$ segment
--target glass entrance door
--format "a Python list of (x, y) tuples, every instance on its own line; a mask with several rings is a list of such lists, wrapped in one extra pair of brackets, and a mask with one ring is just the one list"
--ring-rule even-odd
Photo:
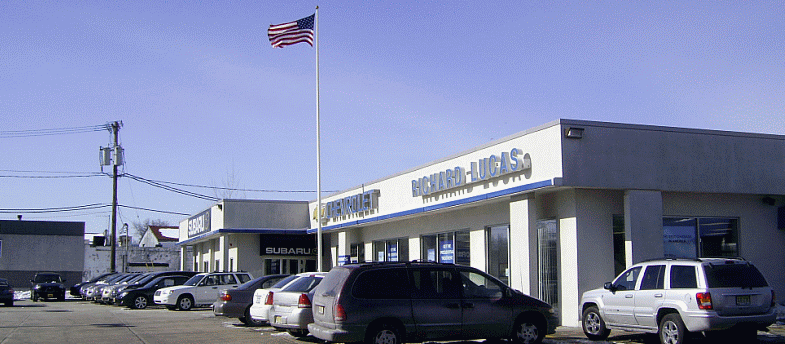
[(487, 228), (486, 232), (487, 236), (488, 248), (487, 257), (488, 273), (509, 285), (509, 225), (492, 226)]
[(538, 297), (542, 300), (552, 305), (555, 310), (560, 313), (559, 286), (558, 273), (559, 269), (558, 254), (559, 233), (556, 220), (541, 220), (537, 222), (538, 238), (538, 268), (539, 286)]

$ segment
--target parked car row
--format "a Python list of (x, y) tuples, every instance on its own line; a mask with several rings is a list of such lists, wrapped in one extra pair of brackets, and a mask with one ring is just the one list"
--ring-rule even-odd
[[(292, 275), (272, 275), (255, 278), (245, 272), (223, 272), (201, 273), (178, 271), (138, 274), (121, 274), (106, 276), (80, 289), (96, 301), (143, 309), (153, 302), (173, 310), (188, 310), (200, 306), (211, 306), (214, 315), (236, 318), (248, 326), (268, 325), (297, 337), (312, 336), (328, 342), (362, 342), (374, 344), (394, 344), (440, 340), (507, 339), (516, 343), (541, 343), (545, 336), (555, 332), (558, 320), (551, 305), (513, 289), (497, 279), (473, 267), (430, 262), (376, 262), (338, 266), (327, 272), (309, 272)], [(755, 340), (757, 329), (764, 329), (775, 321), (775, 296), (762, 274), (749, 262), (739, 259), (715, 259), (664, 259), (641, 262), (632, 266), (602, 288), (584, 293), (581, 301), (583, 330), (590, 340), (605, 340), (613, 329), (657, 333), (661, 344), (684, 344), (692, 332), (743, 343)], [(41, 283), (53, 282), (50, 276)], [(91, 293), (90, 288), (102, 289)]]
[(197, 273), (190, 271), (164, 271), (162, 272), (134, 273), (122, 273), (108, 274), (82, 284), (79, 288), (78, 295), (85, 300), (90, 300), (99, 303), (125, 306), (136, 309), (144, 309), (153, 303), (153, 295), (159, 289), (183, 284)]

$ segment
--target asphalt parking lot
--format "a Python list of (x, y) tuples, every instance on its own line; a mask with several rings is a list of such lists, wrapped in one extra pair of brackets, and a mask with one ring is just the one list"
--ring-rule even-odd
[[(295, 344), (322, 343), (317, 339), (311, 336), (299, 340), (284, 332), (278, 332), (268, 326), (258, 327), (245, 327), (236, 319), (215, 317), (210, 309), (205, 308), (188, 311), (171, 311), (157, 306), (142, 310), (133, 310), (121, 307), (101, 305), (86, 301), (69, 299), (65, 301), (35, 302), (28, 300), (16, 300), (14, 307), (0, 307), (0, 344), (30, 343), (244, 343)], [(597, 344), (620, 343), (657, 343), (656, 338), (648, 335), (614, 331), (607, 341), (589, 341), (578, 328), (560, 327), (556, 334), (547, 336), (544, 343), (590, 343)], [(759, 332), (758, 338), (760, 343), (785, 343), (785, 325), (773, 325), (770, 332)], [(694, 343), (709, 343), (701, 338), (695, 338)]]

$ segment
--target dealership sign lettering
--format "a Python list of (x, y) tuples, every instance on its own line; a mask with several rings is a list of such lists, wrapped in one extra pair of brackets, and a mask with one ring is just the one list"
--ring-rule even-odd
[(211, 228), (210, 223), (210, 211), (209, 209), (195, 216), (188, 219), (188, 237), (191, 238), (199, 235), (205, 233), (210, 232)]
[(469, 184), (503, 176), (508, 174), (527, 170), (531, 168), (531, 160), (529, 154), (525, 154), (517, 148), (513, 148), (508, 152), (503, 152), (499, 155), (492, 155), (488, 157), (479, 159), (475, 162), (471, 162), (469, 166), (469, 172), (467, 173), (464, 167), (459, 166), (413, 180), (412, 181), (412, 197), (423, 196), (456, 188)]

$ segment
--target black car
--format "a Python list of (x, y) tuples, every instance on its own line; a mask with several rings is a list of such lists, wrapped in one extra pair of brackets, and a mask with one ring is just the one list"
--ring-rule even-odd
[(37, 272), (31, 281), (31, 300), (36, 301), (40, 298), (45, 300), (52, 299), (56, 299), (61, 301), (65, 299), (66, 288), (64, 284), (65, 281), (60, 274), (53, 272)]
[(118, 273), (107, 273), (101, 274), (87, 281), (81, 282), (74, 285), (70, 288), (69, 293), (73, 296), (78, 297), (82, 297), (81, 290), (83, 286), (91, 285), (101, 280), (105, 279), (109, 276), (115, 275)]
[(6, 307), (7, 306), (13, 306), (14, 296), (14, 291), (12, 287), (8, 283), (7, 279), (0, 278), (0, 301), (4, 303)]
[(153, 304), (153, 294), (159, 289), (166, 287), (182, 285), (196, 273), (187, 271), (174, 271), (170, 272), (161, 273), (138, 283), (129, 285), (122, 289), (117, 291), (115, 299), (118, 305), (125, 306), (135, 309), (144, 309), (149, 305)]

